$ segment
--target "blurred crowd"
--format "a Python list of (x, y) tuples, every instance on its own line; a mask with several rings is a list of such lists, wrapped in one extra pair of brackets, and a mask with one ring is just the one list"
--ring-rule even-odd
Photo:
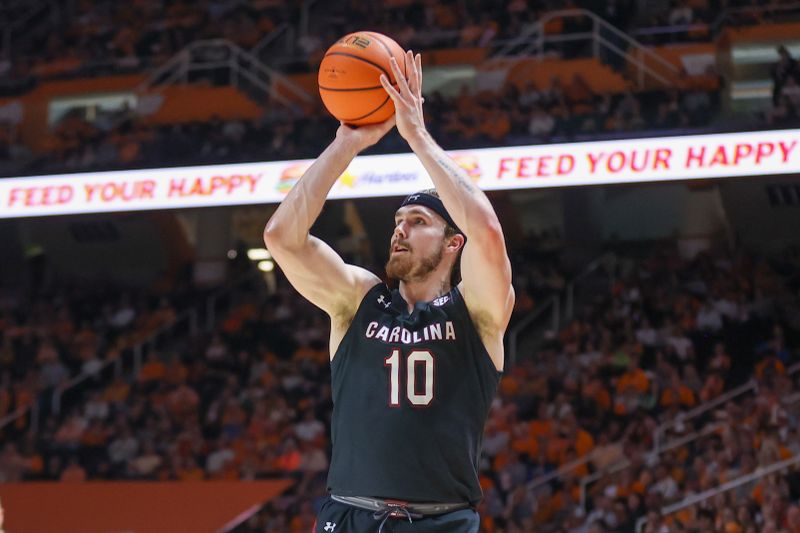
[[(682, 258), (672, 246), (618, 254), (605, 265), (606, 282), (579, 294), (575, 317), (508, 366), (486, 428), (480, 478), (486, 496), (480, 507), (485, 533), (632, 531), (637, 518), (647, 516), (647, 531), (796, 531), (798, 479), (795, 474), (766, 477), (676, 514), (660, 517), (661, 507), (797, 454), (800, 388), (794, 368), (800, 321), (796, 270), (743, 254)], [(230, 307), (210, 334), (180, 335), (149, 350), (137, 373), (86, 382), (58, 414), (45, 412), (37, 429), (24, 422), (2, 429), (4, 445), (0, 453), (0, 480), (55, 480), (75, 482), (91, 479), (191, 480), (293, 477), (297, 484), (235, 530), (240, 533), (309, 531), (325, 489), (331, 409), (326, 317), (281, 282), (271, 294), (255, 279), (232, 293)], [(71, 374), (68, 370), (50, 371), (51, 366), (83, 367), (74, 354), (93, 350), (72, 347), (79, 335), (59, 336), (71, 324), (93, 324), (92, 332), (134, 325), (148, 316), (127, 297), (94, 304), (95, 314), (85, 315), (61, 297), (26, 313), (5, 311), (1, 322), (3, 391), (32, 386), (60, 386)], [(532, 309), (530, 301), (561, 290), (565, 284), (554, 263), (545, 268), (517, 256), (514, 281), (523, 312)], [(675, 423), (664, 435), (660, 453), (652, 454), (654, 429), (662, 422), (680, 420), (678, 415), (753, 378), (759, 383), (753, 391), (734, 398), (702, 416)], [(703, 437), (673, 448), (666, 444), (716, 423)], [(584, 505), (580, 500), (580, 482), (593, 472), (607, 472), (588, 487)], [(562, 472), (546, 483), (532, 482), (561, 468)], [(572, 469), (564, 466), (584, 457)]]
[[(708, 39), (723, 25), (750, 25), (782, 18), (799, 10), (790, 0), (765, 3), (748, 0), (674, 0), (646, 6), (635, 0), (445, 0), (393, 0), (377, 3), (366, 0), (308, 4), (299, 0), (288, 1), (274, 0), (143, 0), (122, 5), (109, 0), (52, 1), (39, 22), (14, 36), (12, 56), (0, 66), (7, 79), (20, 80), (139, 71), (167, 60), (194, 40), (223, 38), (257, 54), (269, 46), (278, 46), (285, 66), (292, 71), (313, 70), (330, 42), (355, 28), (367, 28), (393, 36), (405, 46), (420, 50), (449, 47), (498, 46), (524, 33), (547, 12), (571, 9), (586, 9), (647, 44)], [(556, 19), (545, 28), (549, 34), (579, 32), (591, 27), (591, 21), (587, 17)], [(25, 12), (7, 14), (24, 21)], [(41, 7), (33, 3), (31, 10)]]
[[(435, 2), (428, 0), (394, 0), (378, 3), (362, 0), (316, 4), (308, 8), (303, 1), (257, 0), (206, 0), (191, 2), (184, 0), (144, 0), (123, 5), (107, 0), (85, 0), (70, 2), (57, 0), (38, 26), (15, 39), (13, 56), (5, 68), (10, 78), (50, 78), (56, 76), (134, 71), (165, 61), (194, 40), (224, 38), (247, 50), (257, 50), (263, 38), (284, 25), (293, 26), (288, 47), (296, 52), (292, 69), (309, 70), (317, 64), (326, 45), (353, 28), (367, 28), (392, 35), (405, 45), (420, 50), (436, 47), (481, 46), (501, 43), (519, 35), (548, 11), (568, 9), (588, 9), (627, 33), (637, 28), (666, 27), (669, 31), (645, 36), (651, 40), (683, 40), (700, 37), (708, 38), (709, 31), (687, 30), (696, 24), (708, 25), (719, 14), (722, 7), (737, 3), (718, 0), (677, 0), (640, 14), (635, 0), (600, 1), (596, 0), (451, 0)], [(579, 31), (588, 23), (588, 19), (564, 19), (548, 27), (548, 33)]]
[[(101, 379), (101, 371), (121, 358), (124, 351), (142, 342), (155, 332), (172, 324), (176, 315), (175, 308), (166, 297), (154, 298), (132, 298), (130, 294), (119, 295), (109, 288), (77, 288), (62, 289), (55, 293), (22, 300), (9, 294), (0, 298), (0, 420), (26, 409), (65, 385), (72, 379), (82, 375), (95, 381)], [(30, 414), (18, 418), (2, 432), (7, 437), (27, 429), (31, 423)], [(44, 408), (47, 402), (40, 402)]]
[[(426, 123), (433, 136), (447, 149), (458, 149), (595, 139), (601, 136), (622, 136), (656, 132), (701, 130), (709, 124), (719, 106), (719, 91), (706, 87), (689, 85), (683, 90), (596, 94), (579, 74), (565, 83), (555, 76), (545, 88), (530, 83), (518, 88), (511, 84), (500, 92), (486, 91), (474, 92), (465, 87), (459, 94), (449, 98), (435, 91), (425, 102)], [(209, 121), (178, 124), (150, 124), (129, 112), (116, 115), (114, 120), (88, 121), (82, 111), (71, 112), (55, 127), (53, 139), (45, 153), (35, 156), (10, 139), (0, 139), (0, 160), (27, 160), (26, 165), (7, 168), (15, 175), (139, 168), (165, 166), (315, 158), (323, 146), (333, 139), (338, 122), (320, 108), (308, 114), (300, 109), (289, 109), (271, 106), (259, 120), (224, 120), (217, 117)], [(372, 153), (388, 153), (408, 150), (397, 131), (393, 131), (372, 149)]]
[(223, 38), (249, 50), (282, 23), (299, 20), (300, 1), (290, 2), (268, 0), (238, 1), (216, 0), (189, 1), (183, 0), (146, 0), (122, 4), (109, 0), (81, 0), (72, 2), (57, 0), (50, 3), (49, 17), (41, 17), (41, 25), (14, 41), (14, 54), (6, 68), (8, 77), (43, 79), (65, 76), (86, 75), (106, 75), (112, 73), (141, 71), (148, 67), (161, 64), (194, 40)]

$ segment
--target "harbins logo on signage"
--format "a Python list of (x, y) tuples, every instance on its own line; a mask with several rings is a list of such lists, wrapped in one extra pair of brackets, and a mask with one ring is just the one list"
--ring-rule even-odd
[[(478, 149), (450, 154), (480, 188), (491, 190), (552, 187), (773, 175), (797, 173), (800, 166), (800, 129), (726, 134), (652, 138)], [(188, 208), (210, 206), (259, 204), (280, 202), (312, 164), (312, 160), (272, 162), (8, 178), (0, 180), (0, 218), (24, 217), (101, 212)], [(357, 157), (340, 177), (329, 197), (338, 199), (404, 195), (433, 185), (424, 168), (413, 153)]]

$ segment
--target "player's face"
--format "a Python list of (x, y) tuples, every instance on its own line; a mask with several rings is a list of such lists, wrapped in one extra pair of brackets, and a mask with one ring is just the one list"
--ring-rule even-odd
[(407, 282), (423, 280), (441, 264), (445, 245), (444, 235), (445, 223), (435, 212), (423, 206), (410, 205), (400, 208), (395, 214), (395, 229), (392, 236), (389, 252), (389, 259), (386, 265), (386, 272), (389, 277)]

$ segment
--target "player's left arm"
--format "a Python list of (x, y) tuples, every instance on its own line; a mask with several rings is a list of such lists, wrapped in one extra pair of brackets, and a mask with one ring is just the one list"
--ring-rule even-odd
[(418, 157), (431, 177), (438, 193), (454, 221), (467, 237), (461, 260), (462, 294), (496, 367), (501, 370), (503, 366), (502, 337), (514, 306), (514, 294), (511, 282), (511, 269), (502, 228), (493, 207), (484, 193), (472, 183), (468, 175), (434, 140), (425, 128), (422, 110), (421, 79), (421, 59), (418, 54), (415, 58), (409, 50), (405, 56), (407, 80), (395, 63), (391, 63), (398, 86), (397, 91), (382, 77), (382, 84), (394, 101), (398, 130)]

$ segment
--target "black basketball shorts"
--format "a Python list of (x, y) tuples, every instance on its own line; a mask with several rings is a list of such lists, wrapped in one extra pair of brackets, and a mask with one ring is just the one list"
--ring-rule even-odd
[[(429, 516), (414, 520), (410, 523), (407, 518), (390, 518), (383, 523), (382, 533), (478, 533), (480, 524), (479, 514), (474, 510), (470, 508), (441, 515)], [(382, 521), (375, 518), (375, 514), (371, 511), (359, 509), (343, 503), (337, 502), (328, 497), (322, 506), (318, 514), (314, 533), (377, 533)]]

